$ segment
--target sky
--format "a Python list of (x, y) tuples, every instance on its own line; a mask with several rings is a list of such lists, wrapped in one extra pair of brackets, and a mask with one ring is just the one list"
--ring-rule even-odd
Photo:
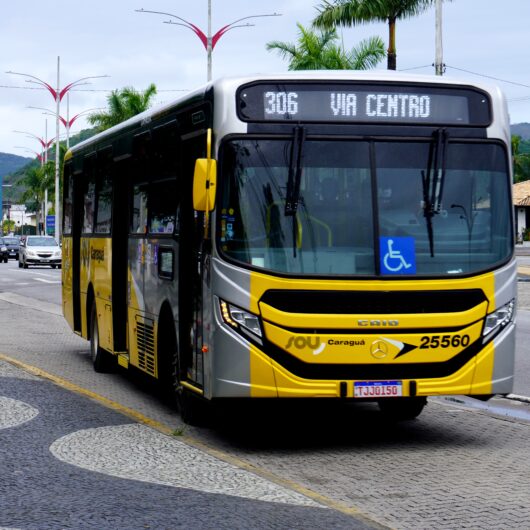
[[(109, 91), (130, 86), (142, 91), (152, 82), (159, 88), (155, 104), (166, 103), (206, 83), (206, 53), (201, 42), (193, 32), (183, 26), (164, 24), (171, 17), (134, 11), (141, 8), (173, 14), (188, 20), (207, 33), (208, 0), (93, 0), (82, 2), (67, 0), (19, 0), (3, 3), (0, 20), (0, 151), (31, 157), (40, 149), (37, 137), (52, 139), (55, 135), (55, 117), (27, 107), (40, 107), (55, 112), (55, 104), (51, 94), (37, 85), (26, 82), (26, 77), (4, 73), (11, 70), (31, 75), (57, 87), (57, 58), (60, 57), (60, 88), (84, 77), (103, 76), (70, 90), (68, 110), (64, 97), (60, 115), (72, 117), (90, 109), (105, 107)], [(530, 122), (530, 0), (505, 0), (502, 4), (489, 0), (454, 0), (443, 4), (443, 50), (447, 77), (497, 83), (506, 94), (512, 123)], [(212, 32), (242, 17), (278, 13), (282, 16), (251, 19), (252, 27), (235, 28), (223, 35), (213, 53), (213, 77), (282, 72), (287, 71), (287, 62), (276, 53), (265, 50), (266, 43), (275, 40), (295, 43), (298, 35), (297, 22), (309, 27), (322, 0), (212, 0)], [(433, 7), (418, 17), (397, 22), (397, 69), (420, 74), (432, 75), (435, 50), (435, 11)], [(339, 29), (346, 48), (350, 48), (365, 38), (378, 35), (388, 44), (388, 26), (382, 22)], [(72, 134), (87, 127), (86, 114), (81, 114), (72, 127)], [(377, 68), (386, 69), (386, 58)]]

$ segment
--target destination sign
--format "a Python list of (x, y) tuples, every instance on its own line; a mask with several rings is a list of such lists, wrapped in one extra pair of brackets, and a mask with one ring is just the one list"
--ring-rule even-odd
[(240, 117), (246, 121), (339, 122), (351, 122), (358, 123), (381, 122), (416, 124), (464, 125), (485, 126), (490, 124), (490, 109), (488, 97), (481, 92), (470, 89), (457, 87), (437, 87), (418, 85), (345, 85), (301, 84), (262, 84), (245, 87), (238, 93)]

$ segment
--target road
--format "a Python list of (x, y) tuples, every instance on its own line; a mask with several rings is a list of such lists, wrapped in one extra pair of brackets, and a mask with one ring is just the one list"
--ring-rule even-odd
[(60, 288), (61, 280), (61, 270), (44, 267), (37, 267), (26, 269), (18, 268), (16, 261), (11, 260), (6, 264), (0, 262), (0, 292), (10, 292), (29, 297), (35, 299), (59, 305), (61, 304), (61, 292)]
[[(147, 381), (135, 373), (94, 374), (88, 356), (88, 343), (72, 334), (60, 314), (59, 283), (60, 272), (49, 269), (19, 270), (13, 262), (0, 265), (0, 469), (0, 528), (209, 528), (393, 528), (397, 529), (528, 528), (530, 519), (530, 413), (528, 404), (498, 399), (485, 410), (470, 407), (468, 401), (431, 400), (419, 420), (400, 424), (386, 424), (372, 405), (328, 407), (316, 402), (264, 409), (242, 409), (218, 415), (206, 428), (187, 428)], [(516, 392), (528, 394), (527, 338), (530, 313), (523, 309), (519, 314)], [(520, 282), (524, 302), (530, 282)]]

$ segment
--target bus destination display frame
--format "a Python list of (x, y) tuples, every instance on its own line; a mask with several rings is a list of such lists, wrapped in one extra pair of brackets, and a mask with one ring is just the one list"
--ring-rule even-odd
[(236, 97), (238, 117), (244, 122), (287, 123), (313, 122), (322, 123), (346, 123), (367, 124), (371, 123), (439, 126), (488, 127), (492, 121), (491, 101), (488, 95), (476, 88), (446, 85), (395, 83), (371, 83), (353, 82), (331, 83), (305, 82), (272, 82), (246, 84), (238, 90)]

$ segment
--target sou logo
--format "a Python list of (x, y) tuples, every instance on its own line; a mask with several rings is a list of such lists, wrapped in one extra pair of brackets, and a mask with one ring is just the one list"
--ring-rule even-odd
[(299, 336), (295, 337), (290, 337), (285, 349), (289, 349), (293, 347), (299, 349), (303, 349), (307, 348), (311, 349), (314, 355), (320, 354), (325, 348), (326, 344), (321, 341), (320, 337), (310, 336)]

